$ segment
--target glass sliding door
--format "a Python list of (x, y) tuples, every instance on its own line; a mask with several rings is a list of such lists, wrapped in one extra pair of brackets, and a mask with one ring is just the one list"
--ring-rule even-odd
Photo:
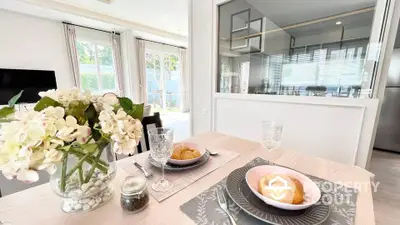
[(147, 90), (147, 94), (148, 104), (152, 105), (154, 111), (180, 111), (180, 98), (181, 100), (180, 91), (180, 81), (181, 77), (180, 70), (180, 62), (178, 54), (146, 49), (146, 68)]
[(174, 141), (181, 141), (189, 138), (191, 133), (190, 128), (190, 123), (189, 102), (187, 102), (188, 97), (183, 93), (188, 93), (188, 81), (188, 76), (185, 63), (186, 52), (183, 48), (172, 46), (165, 44), (158, 44), (147, 41), (145, 45), (146, 80), (147, 98), (147, 102), (151, 107), (153, 112), (160, 112), (163, 123), (163, 126), (174, 129)]

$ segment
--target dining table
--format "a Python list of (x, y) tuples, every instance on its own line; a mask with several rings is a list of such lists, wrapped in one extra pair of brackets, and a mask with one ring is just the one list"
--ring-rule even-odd
[[(120, 207), (120, 187), (125, 178), (130, 175), (129, 171), (119, 168), (122, 162), (132, 160), (131, 157), (117, 161), (117, 172), (112, 184), (114, 188), (114, 197), (103, 206), (88, 213), (67, 214), (61, 210), (61, 199), (53, 192), (49, 183), (38, 186), (0, 198), (0, 221), (15, 225), (114, 225), (164, 225), (188, 225), (196, 223), (181, 211), (180, 206), (187, 202), (227, 176), (234, 170), (241, 167), (256, 157), (262, 158), (283, 166), (289, 167), (295, 170), (334, 182), (346, 182), (350, 185), (367, 184), (371, 182), (372, 174), (364, 169), (355, 166), (343, 164), (318, 157), (297, 152), (293, 149), (280, 148), (270, 152), (263, 149), (260, 143), (216, 132), (207, 132), (190, 138), (184, 141), (195, 143), (214, 150), (220, 149), (235, 152), (238, 156), (164, 200), (160, 202), (151, 197), (148, 206), (141, 212), (134, 214), (126, 214)], [(364, 189), (359, 192), (356, 204), (355, 225), (361, 225), (375, 224), (372, 193), (371, 185), (366, 185)], [(133, 164), (131, 170), (136, 170)]]

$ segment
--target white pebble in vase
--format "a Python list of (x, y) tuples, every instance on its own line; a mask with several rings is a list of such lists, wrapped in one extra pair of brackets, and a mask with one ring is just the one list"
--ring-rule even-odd
[(92, 207), (92, 209), (94, 209), (99, 206), (99, 203), (95, 203)]
[(75, 197), (76, 197), (80, 194), (76, 191), (71, 191), (73, 192), (68, 193), (68, 197), (72, 198)]
[(91, 179), (87, 184), (87, 185), (92, 186), (94, 185), (93, 181)]
[(96, 181), (95, 184), (95, 186), (100, 186), (102, 183), (102, 181), (98, 180), (100, 181)]
[(72, 207), (68, 204), (64, 204), (63, 206), (63, 210), (66, 212), (71, 212), (72, 211)]
[(104, 184), (103, 182), (100, 186), (100, 189), (103, 190), (108, 187), (107, 186), (105, 183)]
[(78, 203), (79, 204), (74, 205), (74, 209), (77, 210), (83, 209), (82, 208), (82, 204)]
[(84, 192), (86, 192), (91, 186), (87, 183), (83, 184), (82, 183), (81, 190)]
[(88, 204), (84, 204), (83, 206), (83, 210), (86, 211), (90, 209), (90, 206)]
[(96, 203), (101, 203), (102, 199), (99, 197), (96, 198)]
[(89, 201), (89, 199), (88, 198), (84, 198), (78, 201), (83, 204), (90, 202)]
[(91, 207), (92, 206), (96, 204), (96, 203), (95, 199), (90, 200), (88, 203)]

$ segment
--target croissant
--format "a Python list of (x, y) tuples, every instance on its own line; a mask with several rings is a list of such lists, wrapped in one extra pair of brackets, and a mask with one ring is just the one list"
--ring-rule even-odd
[(201, 155), (199, 151), (195, 149), (192, 149), (186, 146), (179, 146), (175, 148), (171, 157), (173, 159), (180, 160), (184, 160), (193, 159), (199, 157)]
[(260, 179), (258, 188), (258, 192), (264, 196), (280, 202), (292, 204), (301, 204), (304, 200), (304, 191), (302, 183), (298, 180), (289, 176), (285, 175), (274, 174), (270, 174), (265, 176)]

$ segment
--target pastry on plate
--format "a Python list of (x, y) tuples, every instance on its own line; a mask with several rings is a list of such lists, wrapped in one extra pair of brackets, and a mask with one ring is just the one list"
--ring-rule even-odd
[(171, 159), (180, 160), (188, 160), (197, 158), (201, 156), (200, 152), (196, 149), (189, 148), (189, 147), (184, 145), (180, 145), (175, 147), (173, 153), (171, 157)]
[(269, 174), (262, 177), (259, 182), (258, 188), (258, 192), (264, 196), (277, 201), (290, 204), (301, 204), (304, 200), (304, 189), (302, 183), (298, 179), (282, 174)]

